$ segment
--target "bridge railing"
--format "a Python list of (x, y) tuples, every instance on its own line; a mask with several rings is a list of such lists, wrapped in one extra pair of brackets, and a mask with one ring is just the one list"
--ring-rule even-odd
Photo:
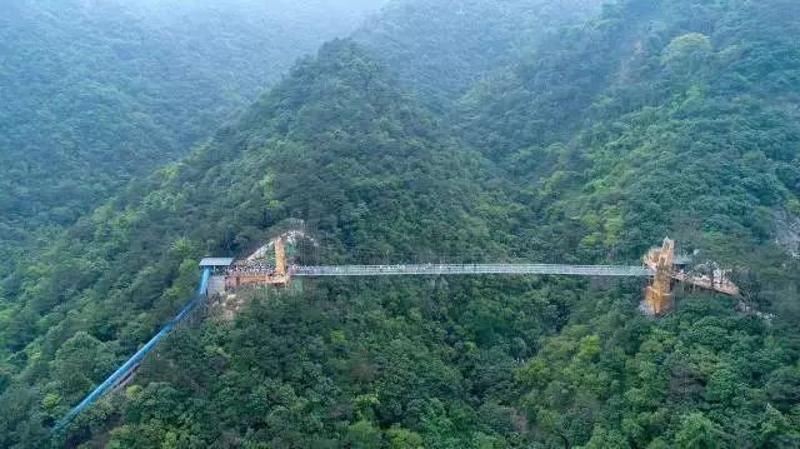
[(482, 274), (519, 275), (534, 274), (557, 275), (597, 276), (606, 277), (642, 277), (653, 276), (654, 271), (648, 267), (640, 266), (584, 265), (534, 264), (423, 264), (421, 265), (356, 265), (334, 266), (300, 266), (291, 268), (290, 274), (294, 276), (318, 277), (329, 276), (385, 276), (408, 275), (461, 275)]

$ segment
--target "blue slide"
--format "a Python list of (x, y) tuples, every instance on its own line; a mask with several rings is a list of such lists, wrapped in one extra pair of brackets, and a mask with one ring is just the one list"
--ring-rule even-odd
[(180, 312), (177, 316), (170, 321), (148, 342), (100, 385), (88, 395), (55, 425), (54, 430), (59, 431), (71, 423), (75, 417), (117, 386), (120, 382), (128, 378), (144, 359), (179, 323), (183, 321), (198, 304), (202, 302), (206, 295), (207, 284), (211, 274), (211, 268), (204, 268), (197, 294)]

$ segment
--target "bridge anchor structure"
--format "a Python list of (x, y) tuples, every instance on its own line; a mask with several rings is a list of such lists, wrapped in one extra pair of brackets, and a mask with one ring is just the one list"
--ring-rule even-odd
[(691, 287), (735, 297), (740, 296), (740, 290), (729, 278), (729, 270), (724, 270), (717, 268), (712, 268), (708, 274), (693, 274), (685, 271), (676, 263), (675, 248), (675, 242), (669, 238), (665, 238), (660, 248), (653, 248), (644, 256), (644, 265), (650, 269), (653, 274), (652, 281), (645, 291), (645, 296), (640, 308), (645, 314), (655, 316), (664, 316), (675, 309), (675, 301), (673, 288), (677, 282)]

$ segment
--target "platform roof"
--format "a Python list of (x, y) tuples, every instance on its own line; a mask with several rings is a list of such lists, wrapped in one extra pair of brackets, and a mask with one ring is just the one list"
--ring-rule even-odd
[(200, 267), (227, 267), (233, 264), (234, 258), (205, 258), (200, 261)]

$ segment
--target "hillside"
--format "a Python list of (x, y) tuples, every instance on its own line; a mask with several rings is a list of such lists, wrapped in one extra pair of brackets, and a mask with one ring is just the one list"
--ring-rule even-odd
[[(513, 173), (525, 199), (538, 205), (539, 214), (528, 218), (551, 226), (557, 234), (567, 216), (572, 224), (570, 245), (586, 253), (585, 257), (634, 257), (667, 233), (679, 238), (688, 248), (702, 248), (735, 264), (747, 259), (754, 246), (764, 246), (786, 232), (786, 214), (798, 215), (798, 116), (791, 104), (797, 97), (798, 42), (787, 37), (797, 32), (795, 22), (775, 16), (775, 10), (797, 11), (797, 6), (727, 2), (711, 7), (689, 1), (649, 4), (628, 1), (607, 10), (582, 33), (566, 33), (556, 42), (548, 43), (537, 57), (509, 69), (493, 81), (481, 84), (463, 99), (453, 123), (465, 140)], [(795, 244), (784, 238), (781, 244), (791, 249)]]
[[(156, 329), (189, 295), (195, 278), (197, 260), (204, 252), (237, 254), (265, 237), (270, 228), (289, 218), (302, 219), (326, 245), (321, 257), (331, 261), (388, 258), (395, 260), (454, 253), (473, 260), (489, 237), (489, 229), (478, 211), (487, 200), (474, 182), (482, 176), (481, 158), (459, 153), (437, 130), (436, 122), (395, 89), (383, 68), (347, 42), (335, 42), (324, 46), (317, 60), (299, 63), (289, 77), (248, 110), (236, 124), (221, 130), (184, 162), (165, 168), (147, 182), (136, 185), (118, 199), (78, 223), (64, 240), (21, 273), (15, 292), (17, 305), (5, 317), (2, 336), (7, 350), (39, 356), (6, 367), (53, 402), (38, 413), (56, 418), (85, 393), (85, 388), (105, 373), (108, 365), (96, 366), (104, 360), (119, 360)], [(61, 349), (75, 344), (103, 351), (104, 356), (78, 362)], [(35, 366), (60, 366), (65, 363), (84, 367), (65, 378), (65, 371), (39, 370)], [(11, 389), (3, 398), (18, 400), (19, 390)], [(51, 323), (49, 329), (38, 337), (44, 323)], [(15, 438), (15, 431), (5, 431), (6, 438)], [(83, 358), (85, 353), (77, 350), (73, 357)], [(10, 447), (17, 440), (4, 441)]]
[(601, 0), (513, 0), (500, 2), (489, 0), (472, 0), (464, 1), (396, 0), (388, 3), (381, 13), (372, 17), (354, 33), (353, 38), (392, 68), (403, 85), (414, 90), (424, 104), (439, 110), (461, 95), (476, 82), (515, 61), (522, 55), (530, 52), (551, 33), (563, 27), (580, 25), (599, 10)]
[[(532, 276), (302, 281), (295, 289), (243, 291), (247, 306), (230, 322), (206, 310), (177, 332), (142, 367), (132, 385), (86, 412), (54, 447), (109, 448), (307, 448), (800, 448), (800, 259), (792, 255), (791, 223), (800, 215), (800, 132), (797, 107), (800, 52), (797, 5), (787, 1), (621, 0), (581, 25), (522, 31), (513, 41), (526, 51), (497, 51), (485, 38), (493, 35), (506, 45), (521, 16), (513, 5), (542, 5), (537, 2), (467, 2), (468, 10), (487, 18), (486, 33), (445, 49), (435, 43), (471, 34), (473, 19), (430, 25), (457, 9), (438, 10), (432, 2), (394, 3), (376, 29), (419, 29), (411, 55), (358, 32), (353, 40), (330, 41), (191, 154), (135, 182), (73, 226), (4, 281), (0, 315), (0, 448), (45, 447), (49, 427), (177, 311), (195, 288), (198, 258), (208, 255), (243, 255), (288, 223), (303, 222), (320, 244), (302, 263), (503, 262), (637, 263), (645, 250), (669, 234), (701, 265), (731, 268), (745, 295), (733, 298), (677, 287), (678, 310), (657, 320), (637, 311), (644, 281)], [(417, 64), (432, 47), (452, 57), (452, 72)]]
[(15, 1), (6, 3), (0, 22), (0, 86), (0, 218), (0, 251), (6, 246), (19, 249), (19, 241), (31, 237), (31, 230), (68, 225), (131, 181), (187, 153), (190, 147), (206, 137), (237, 110), (255, 100), (262, 89), (280, 79), (299, 56), (314, 52), (323, 41), (350, 33), (367, 13), (378, 8), (381, 2), (350, 2), (323, 0), (300, 3), (279, 0), (267, 4), (246, 0), (238, 0), (215, 6), (202, 0), (158, 2), (149, 0), (121, 1), (114, 0), (86, 1), (71, 0), (56, 2)]

